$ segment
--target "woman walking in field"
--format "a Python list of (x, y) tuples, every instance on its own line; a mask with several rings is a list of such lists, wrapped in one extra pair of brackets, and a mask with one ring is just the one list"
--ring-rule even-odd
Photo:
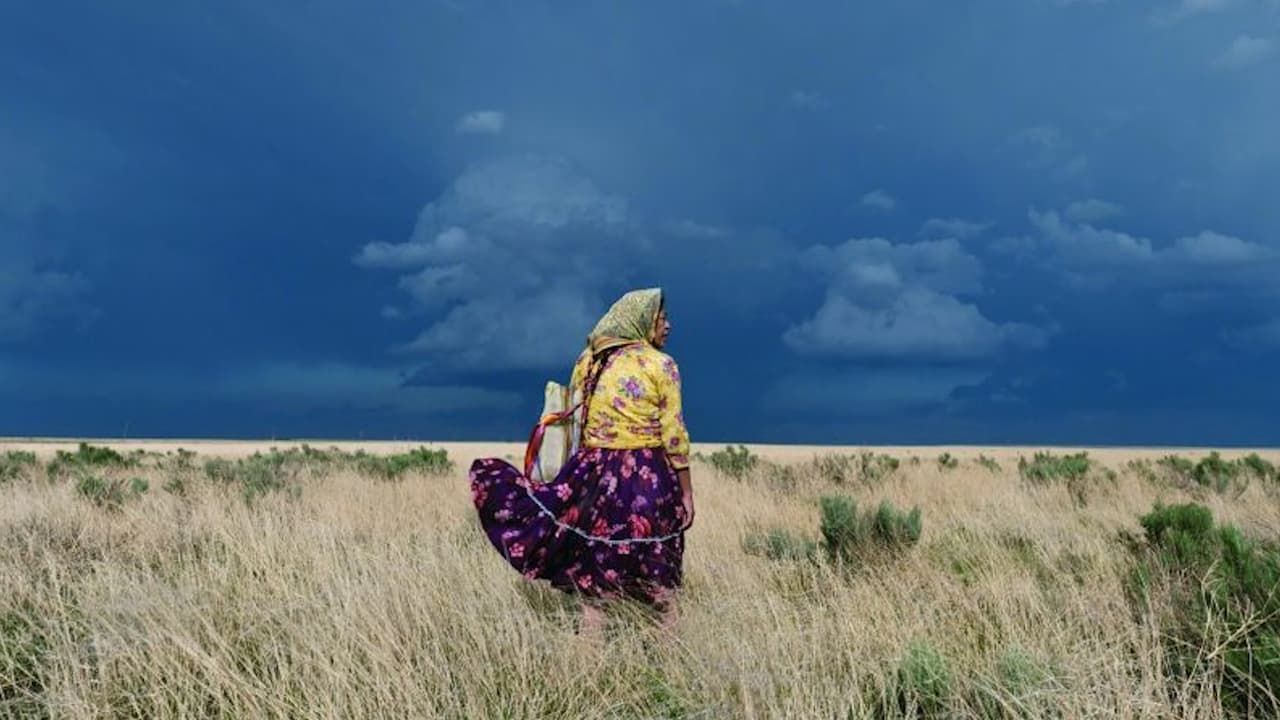
[(515, 569), (530, 579), (545, 579), (558, 589), (583, 597), (582, 634), (598, 637), (604, 626), (603, 603), (624, 596), (650, 604), (661, 611), (665, 628), (674, 622), (673, 594), (682, 582), (683, 533), (693, 521), (694, 507), (689, 468), (690, 439), (682, 415), (680, 376), (676, 363), (662, 351), (671, 329), (660, 288), (627, 292), (596, 325), (572, 371), (571, 388), (580, 392), (586, 412), (579, 448), (551, 482), (538, 485), (513, 466), (499, 459), (479, 459), (472, 464), (470, 478), (474, 502), (488, 539)]

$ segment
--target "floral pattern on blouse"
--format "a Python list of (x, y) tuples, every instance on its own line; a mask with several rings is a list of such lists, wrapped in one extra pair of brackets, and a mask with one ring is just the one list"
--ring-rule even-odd
[[(662, 447), (677, 470), (689, 466), (690, 440), (682, 412), (681, 381), (678, 366), (672, 358), (649, 345), (638, 343), (618, 350), (608, 359), (587, 412), (584, 446), (589, 447), (627, 449)], [(590, 360), (590, 353), (585, 351), (574, 366), (571, 383), (576, 393), (583, 385)]]

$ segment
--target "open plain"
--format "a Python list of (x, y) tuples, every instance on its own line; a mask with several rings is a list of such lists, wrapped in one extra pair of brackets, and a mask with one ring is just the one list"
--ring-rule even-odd
[[(914, 447), (857, 448), (756, 446), (732, 454), (720, 446), (700, 446), (694, 468), (698, 520), (688, 536), (680, 622), (674, 638), (662, 635), (641, 608), (619, 607), (602, 648), (578, 638), (574, 602), (522, 580), (485, 541), (471, 508), (466, 469), (474, 457), (520, 457), (518, 444), (438, 443), (388, 443), (152, 441), (78, 443), (11, 439), (0, 447), (0, 717), (113, 718), (117, 717), (780, 718), (911, 717), (1214, 718), (1261, 712), (1257, 692), (1240, 705), (1231, 656), (1234, 614), (1190, 639), (1183, 630), (1177, 583), (1148, 576), (1137, 593), (1134, 579), (1153, 552), (1140, 520), (1160, 504), (1197, 503), (1265, 548), (1280, 536), (1280, 452), (1257, 450)], [(919, 535), (899, 542), (876, 542), (874, 513), (881, 504), (902, 511), (919, 508)], [(844, 553), (830, 513), (833, 497), (853, 501), (873, 528)], [(1254, 616), (1255, 628), (1276, 620)]]

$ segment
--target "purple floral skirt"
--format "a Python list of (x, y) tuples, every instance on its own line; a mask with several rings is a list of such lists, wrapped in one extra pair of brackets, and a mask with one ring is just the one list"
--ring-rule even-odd
[(662, 449), (587, 449), (576, 452), (551, 483), (535, 484), (509, 463), (496, 459), (476, 459), (469, 472), (473, 498), (483, 528), (491, 543), (516, 570), (527, 578), (546, 580), (561, 591), (602, 599), (625, 597), (651, 603), (681, 584), (685, 518), (679, 481)]

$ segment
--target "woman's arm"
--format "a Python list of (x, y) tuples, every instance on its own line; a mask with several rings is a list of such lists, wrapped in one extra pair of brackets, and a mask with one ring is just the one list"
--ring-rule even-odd
[(694, 512), (694, 495), (691, 481), (690, 460), (691, 445), (683, 414), (681, 380), (679, 370), (674, 360), (664, 356), (662, 365), (657, 374), (656, 382), (660, 392), (660, 412), (661, 434), (663, 446), (679, 481), (682, 492), (686, 527), (692, 523)]
[(691, 481), (690, 468), (686, 467), (677, 471), (677, 476), (681, 487), (683, 500), (682, 501), (685, 514), (685, 528), (692, 526), (694, 519), (695, 512), (694, 497)]

